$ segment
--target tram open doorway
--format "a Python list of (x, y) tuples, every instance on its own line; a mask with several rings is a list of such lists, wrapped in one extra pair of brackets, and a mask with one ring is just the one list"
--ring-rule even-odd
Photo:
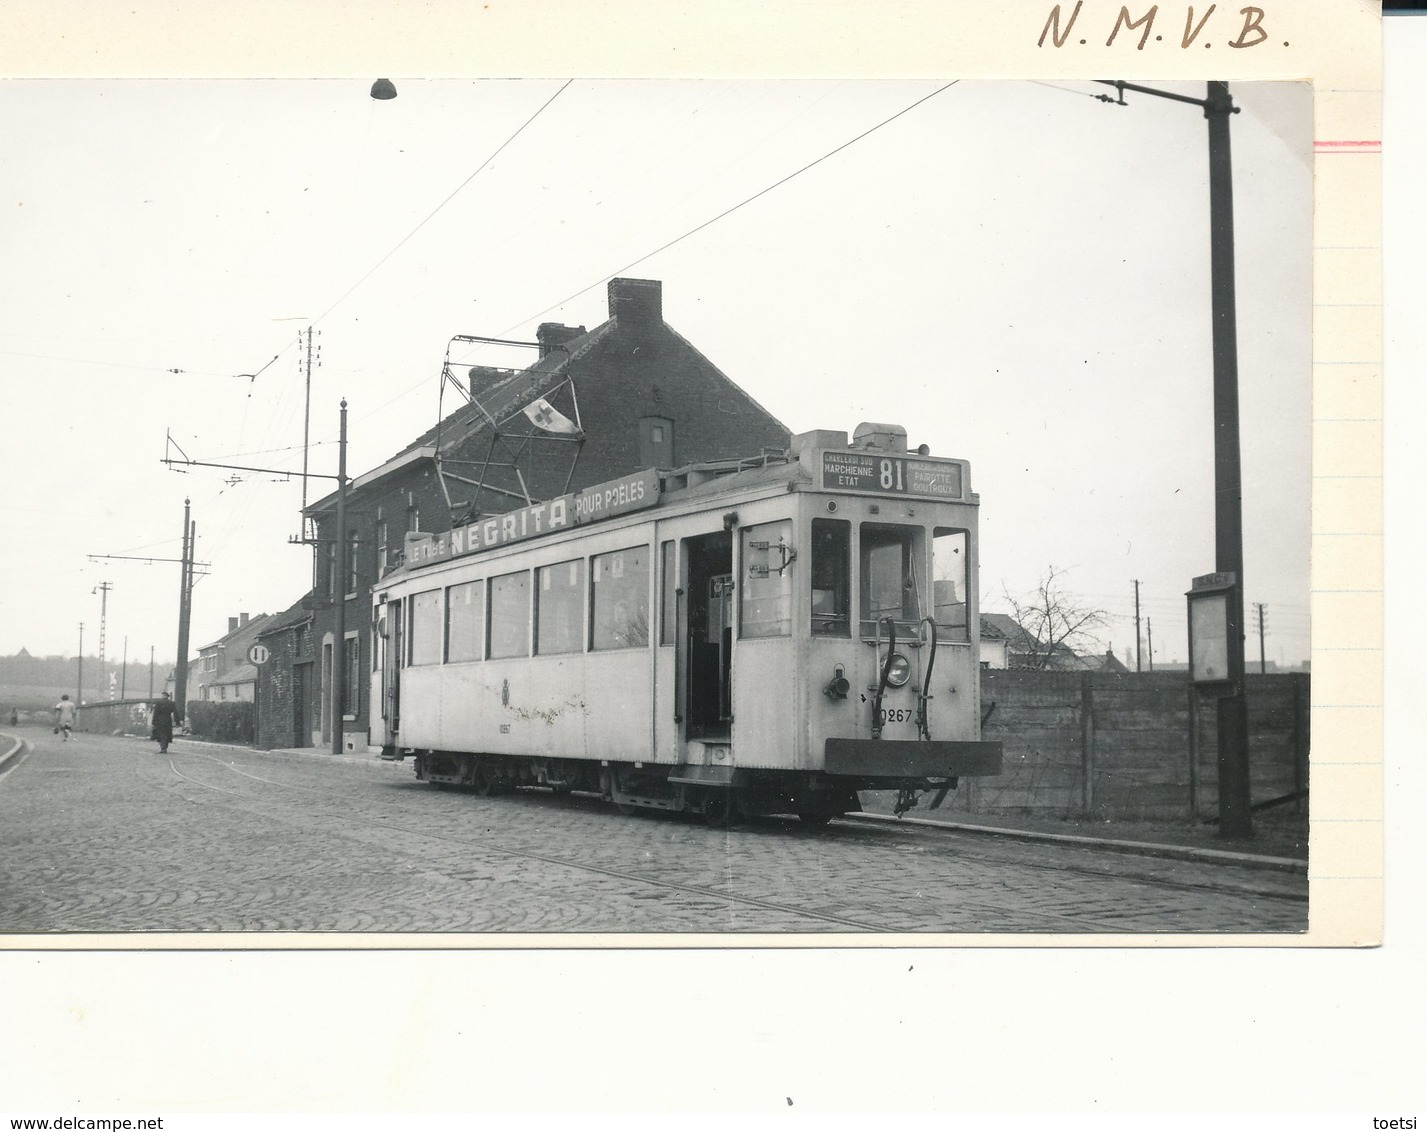
[(731, 661), (733, 637), (733, 586), (732, 533), (725, 530), (683, 540), (686, 571), (687, 616), (685, 646), (686, 680), (685, 739), (728, 740), (731, 733)]

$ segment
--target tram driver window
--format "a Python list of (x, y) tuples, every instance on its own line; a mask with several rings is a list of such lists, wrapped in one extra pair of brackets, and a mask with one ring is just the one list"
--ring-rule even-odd
[(646, 546), (592, 556), (591, 649), (599, 651), (646, 646), (649, 641), (650, 550)]
[(792, 620), (792, 591), (794, 574), (791, 521), (785, 521), (749, 526), (742, 529), (741, 563), (742, 567), (740, 634), (743, 638), (790, 636)]
[[(909, 636), (916, 632), (921, 617), (923, 576), (924, 530), (918, 527), (866, 523), (861, 526), (859, 555), (860, 575), (860, 633), (865, 638), (876, 637), (879, 623), (891, 617), (897, 624), (897, 636)], [(881, 631), (886, 636), (885, 625)]]
[(932, 557), (933, 597), (933, 616), (937, 624), (939, 640), (965, 642), (969, 640), (968, 593), (968, 531), (937, 527), (934, 532)]
[(817, 518), (812, 521), (812, 540), (809, 569), (811, 592), (811, 632), (816, 635), (848, 636), (850, 629), (850, 522)]

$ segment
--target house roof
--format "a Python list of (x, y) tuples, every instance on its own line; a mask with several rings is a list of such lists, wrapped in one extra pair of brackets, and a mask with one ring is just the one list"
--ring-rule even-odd
[(231, 639), (240, 635), (253, 631), (255, 627), (261, 626), (271, 616), (265, 613), (250, 617), (246, 623), (240, 625), (236, 628), (210, 643), (199, 647), (200, 654), (204, 651), (224, 645)]
[[(610, 279), (610, 317), (592, 329), (559, 327), (571, 335), (550, 345), (531, 365), (517, 371), (478, 366), (471, 369), (472, 399), (443, 415), (438, 423), (420, 434), (377, 468), (353, 480), (350, 486), (363, 485), (419, 460), (451, 452), (490, 427), (492, 421), (501, 426), (539, 398), (554, 393), (572, 374), (572, 367), (615, 335), (625, 317), (630, 328), (647, 329), (651, 316), (659, 329), (702, 360), (708, 374), (715, 376), (770, 420), (778, 420), (662, 319), (662, 285), (650, 280)], [(649, 287), (655, 297), (653, 311), (616, 313), (616, 290), (633, 285), (637, 289)], [(335, 503), (335, 491), (308, 505), (307, 513), (329, 510)]]
[(310, 591), (292, 604), (288, 609), (279, 614), (271, 615), (257, 637), (269, 636), (312, 619), (312, 613), (305, 603), (311, 595)]
[(242, 664), (235, 667), (223, 676), (210, 682), (210, 686), (225, 685), (231, 685), (256, 682), (257, 670), (256, 666), (249, 664)]

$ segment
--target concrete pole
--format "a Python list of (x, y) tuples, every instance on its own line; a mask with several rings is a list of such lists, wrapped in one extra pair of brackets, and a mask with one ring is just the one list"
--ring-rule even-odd
[(1252, 837), (1247, 706), (1244, 688), (1244, 641), (1242, 517), (1232, 179), (1229, 120), (1234, 108), (1226, 83), (1210, 81), (1203, 110), (1208, 124), (1214, 417), (1216, 572), (1232, 574), (1236, 582), (1229, 594), (1228, 659), (1232, 693), (1218, 700), (1219, 836), (1230, 840)]
[(343, 754), (343, 704), (346, 686), (345, 649), (345, 601), (347, 570), (346, 493), (347, 403), (344, 398), (341, 402), (339, 438), (339, 460), (337, 482), (334, 588), (334, 632), (332, 694), (332, 754)]
[(189, 602), (191, 587), (191, 565), (193, 554), (192, 540), (195, 526), (190, 519), (190, 500), (185, 499), (183, 534), (183, 545), (181, 565), (177, 658), (175, 668), (175, 694), (176, 716), (179, 722), (183, 721), (186, 705), (187, 660), (189, 633)]

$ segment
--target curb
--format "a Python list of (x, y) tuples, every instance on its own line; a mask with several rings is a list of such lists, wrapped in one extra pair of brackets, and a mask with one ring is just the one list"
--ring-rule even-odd
[(26, 748), (27, 744), (25, 740), (16, 738), (10, 735), (0, 736), (0, 744), (8, 740), (14, 744), (0, 754), (0, 772), (4, 771), (9, 763)]
[(324, 749), (312, 748), (281, 748), (265, 749), (242, 745), (206, 741), (187, 738), (174, 740), (171, 749), (182, 744), (185, 752), (200, 753), (207, 750), (234, 751), (250, 754), (274, 755), (310, 759), (332, 763), (342, 763), (372, 769), (380, 769), (386, 766), (403, 766), (402, 762), (381, 760), (377, 753), (336, 755)]
[(898, 823), (1039, 842), (1056, 843), (1158, 857), (1303, 873), (1308, 872), (1308, 862), (1300, 859), (1268, 856), (1232, 851), (1064, 834), (921, 818), (899, 818), (889, 815), (862, 813), (844, 815), (844, 819), (872, 823)]

